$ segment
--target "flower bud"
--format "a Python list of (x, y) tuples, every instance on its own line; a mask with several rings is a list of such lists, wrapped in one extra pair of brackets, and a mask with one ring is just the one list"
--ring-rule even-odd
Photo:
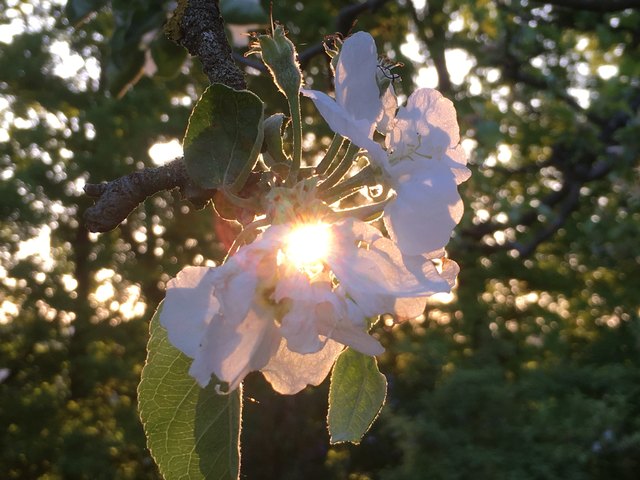
[(274, 78), (276, 84), (283, 93), (289, 98), (294, 98), (298, 96), (302, 81), (302, 75), (296, 57), (295, 45), (286, 37), (285, 30), (282, 25), (277, 24), (273, 27), (271, 36), (268, 34), (258, 35), (256, 41), (253, 45), (253, 50), (248, 53), (261, 53), (263, 61), (268, 68)]

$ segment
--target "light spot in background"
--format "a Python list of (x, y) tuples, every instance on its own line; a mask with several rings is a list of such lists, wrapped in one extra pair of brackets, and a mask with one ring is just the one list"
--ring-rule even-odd
[(466, 77), (475, 65), (475, 61), (464, 49), (451, 49), (445, 51), (445, 57), (447, 68), (449, 72), (452, 83), (456, 85), (460, 85), (464, 82)]
[(460, 32), (464, 29), (465, 24), (464, 19), (459, 11), (453, 11), (451, 15), (448, 27), (449, 32), (455, 33)]
[(158, 142), (149, 148), (148, 154), (154, 164), (158, 166), (161, 166), (183, 155), (183, 150), (180, 143), (177, 139), (173, 139), (167, 142)]
[(582, 36), (582, 38), (581, 36), (576, 44), (575, 49), (578, 51), (584, 51), (589, 45), (590, 41), (588, 37)]
[[(445, 59), (451, 82), (456, 85), (460, 85), (464, 83), (476, 62), (465, 50), (459, 49), (445, 50)], [(415, 80), (418, 88), (437, 88), (439, 80), (438, 74), (436, 69), (432, 64), (431, 60), (428, 61), (421, 56), (422, 60), (415, 60), (429, 65), (419, 69), (418, 74)], [(416, 54), (417, 50), (408, 47), (407, 52), (403, 51), (405, 55), (410, 56), (406, 53)], [(407, 38), (408, 42), (411, 40), (409, 35)]]
[(401, 45), (400, 48), (401, 53), (408, 58), (413, 62), (420, 63), (424, 63), (426, 59), (426, 55), (422, 51), (423, 48), (416, 38), (415, 34), (409, 33), (406, 37), (406, 42)]
[(54, 74), (64, 79), (68, 79), (76, 76), (85, 63), (83, 58), (78, 54), (71, 51), (68, 43), (63, 41), (54, 41), (49, 48), (49, 49), (55, 60), (55, 65), (53, 69)]
[(512, 151), (509, 145), (503, 144), (499, 144), (498, 147), (497, 159), (500, 163), (507, 164), (511, 160), (512, 156)]
[(585, 109), (590, 106), (590, 94), (591, 94), (590, 90), (583, 88), (568, 88), (567, 93), (573, 97), (581, 107)]
[(604, 80), (608, 80), (619, 74), (617, 73), (620, 71), (616, 65), (605, 64), (607, 65), (600, 65), (597, 69), (598, 76)]
[(10, 323), (19, 313), (18, 307), (15, 303), (5, 300), (0, 304), (0, 325), (5, 325)]
[(435, 67), (430, 67), (423, 67), (418, 70), (418, 75), (415, 80), (417, 88), (436, 88), (438, 85), (438, 75)]
[(30, 239), (20, 242), (16, 256), (16, 260), (23, 260), (31, 256), (38, 258), (41, 262), (41, 266), (44, 271), (50, 271), (53, 267), (53, 259), (51, 255), (51, 228), (45, 225), (40, 230), (37, 236)]

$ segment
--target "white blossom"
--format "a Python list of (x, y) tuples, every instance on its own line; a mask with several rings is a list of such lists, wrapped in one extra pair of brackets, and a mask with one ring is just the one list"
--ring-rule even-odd
[(434, 89), (418, 89), (409, 97), (406, 106), (400, 107), (394, 120), (390, 122), (386, 143), (389, 161), (385, 172), (398, 197), (385, 208), (385, 224), (391, 236), (406, 255), (428, 255), (443, 248), (448, 242), (454, 228), (461, 219), (463, 212), (463, 204), (457, 189), (458, 185), (469, 178), (470, 172), (466, 167), (466, 156), (461, 146), (455, 109), (452, 103)]
[(376, 78), (378, 64), (375, 43), (370, 34), (363, 32), (357, 32), (346, 40), (341, 48), (335, 70), (335, 100), (322, 92), (314, 90), (302, 89), (301, 93), (312, 100), (333, 131), (349, 139), (355, 144), (384, 159), (384, 152), (381, 146), (371, 139), (377, 122), (383, 114), (383, 107)]
[[(304, 95), (312, 99), (322, 115), (333, 130), (367, 151), (372, 162), (382, 170), (384, 179), (395, 190), (396, 198), (387, 205), (384, 212), (384, 221), (391, 237), (405, 256), (425, 255), (430, 258), (438, 255), (447, 243), (455, 226), (462, 217), (463, 205), (457, 190), (458, 185), (470, 177), (470, 173), (466, 166), (466, 156), (461, 147), (455, 109), (450, 101), (433, 89), (419, 89), (410, 96), (406, 105), (398, 108), (392, 84), (381, 97), (375, 81), (377, 58), (374, 41), (368, 33), (359, 32), (344, 42), (336, 68), (336, 101), (321, 92), (303, 91)], [(375, 128), (386, 134), (385, 149), (372, 139)], [(358, 92), (357, 101), (369, 106), (366, 110), (354, 100), (349, 102), (345, 101), (345, 92)], [(364, 110), (368, 115), (358, 114)]]
[(190, 373), (203, 387), (209, 383), (212, 373), (234, 390), (249, 372), (260, 370), (276, 391), (287, 394), (296, 393), (307, 385), (318, 385), (325, 377), (345, 344), (367, 355), (379, 355), (383, 350), (378, 341), (367, 333), (366, 318), (386, 313), (417, 316), (415, 304), (424, 306), (425, 297), (436, 292), (449, 291), (451, 282), (430, 263), (414, 271), (407, 270), (397, 246), (373, 227), (357, 220), (347, 219), (331, 224), (317, 224), (328, 231), (328, 246), (325, 258), (313, 258), (302, 264), (287, 243), (296, 228), (289, 224), (271, 226), (249, 245), (244, 246), (223, 265), (216, 267), (186, 267), (169, 283), (160, 321), (167, 330), (170, 342), (193, 360)]

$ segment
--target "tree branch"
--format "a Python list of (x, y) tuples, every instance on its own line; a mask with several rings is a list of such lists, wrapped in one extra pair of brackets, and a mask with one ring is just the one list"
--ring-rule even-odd
[(213, 194), (214, 190), (204, 190), (191, 181), (181, 157), (165, 165), (157, 168), (147, 168), (129, 174), (109, 182), (104, 182), (100, 184), (87, 184), (84, 189), (86, 194), (97, 199), (95, 204), (84, 212), (85, 223), (90, 232), (106, 232), (116, 227), (142, 202), (148, 197), (160, 191), (180, 188), (182, 196), (198, 206), (203, 206)]
[(186, 48), (192, 56), (199, 56), (205, 73), (211, 83), (221, 83), (238, 90), (246, 89), (246, 83), (242, 71), (233, 60), (231, 47), (228, 42), (222, 18), (217, 0), (182, 0), (176, 9), (165, 30), (170, 39)]
[[(160, 191), (180, 188), (182, 195), (197, 206), (203, 206), (213, 195), (216, 191), (202, 189), (189, 179), (182, 157), (164, 166), (137, 171), (106, 183), (85, 185), (85, 193), (90, 196), (96, 198), (96, 203), (83, 214), (88, 229), (93, 232), (105, 232), (117, 227), (136, 207), (148, 197)], [(174, 41), (185, 47), (191, 55), (199, 57), (205, 72), (211, 83), (221, 83), (239, 90), (246, 89), (246, 84), (242, 71), (233, 60), (232, 51), (227, 39), (217, 0), (181, 0), (165, 29), (168, 36)]]

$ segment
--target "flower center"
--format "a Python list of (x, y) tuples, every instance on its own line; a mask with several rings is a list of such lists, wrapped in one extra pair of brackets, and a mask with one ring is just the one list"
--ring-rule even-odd
[(285, 240), (285, 246), (283, 250), (284, 255), (289, 262), (298, 269), (305, 272), (309, 277), (313, 277), (322, 271), (324, 267), (323, 262), (330, 251), (331, 243), (331, 232), (328, 224), (322, 223), (312, 223), (299, 225), (291, 231)]

